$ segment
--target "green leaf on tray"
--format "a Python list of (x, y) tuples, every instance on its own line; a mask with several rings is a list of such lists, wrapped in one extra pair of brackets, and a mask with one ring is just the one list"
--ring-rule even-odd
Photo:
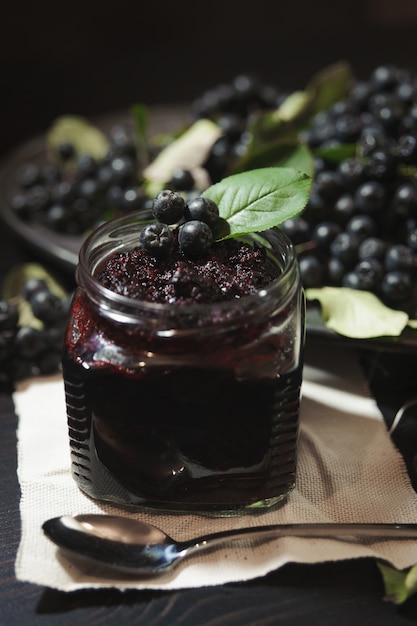
[(147, 150), (147, 136), (146, 136), (148, 125), (148, 109), (145, 105), (137, 103), (131, 107), (131, 113), (135, 123), (136, 146), (138, 155), (142, 161), (148, 161)]
[(321, 148), (317, 148), (313, 151), (315, 155), (333, 163), (339, 163), (347, 159), (355, 157), (356, 153), (356, 144), (342, 144)]
[(248, 132), (250, 139), (248, 146), (248, 152), (250, 153), (266, 144), (280, 140), (298, 139), (300, 131), (306, 128), (316, 113), (329, 109), (332, 105), (346, 96), (353, 82), (354, 74), (350, 65), (344, 61), (330, 65), (314, 75), (303, 91), (295, 91), (289, 95), (275, 111), (261, 111), (252, 115), (248, 125)]
[(308, 146), (295, 140), (289, 140), (291, 139), (268, 143), (257, 149), (250, 151), (233, 164), (233, 173), (238, 173), (244, 171), (266, 167), (291, 167), (299, 170), (311, 176), (314, 174), (314, 157)]
[(382, 562), (378, 561), (377, 564), (383, 579), (385, 590), (385, 599), (398, 605), (403, 603), (409, 598), (417, 592), (417, 565), (403, 570), (398, 570), (393, 567)]
[(309, 176), (292, 168), (269, 167), (244, 172), (230, 176), (208, 188), (202, 195), (211, 199), (218, 205), (220, 216), (229, 223), (229, 237), (234, 237), (249, 233), (258, 232), (277, 226), (302, 211), (307, 203), (312, 182)]
[(110, 144), (106, 136), (102, 131), (82, 117), (69, 115), (58, 117), (53, 123), (47, 135), (47, 144), (52, 153), (56, 155), (59, 144), (68, 143), (73, 144), (76, 154), (85, 154), (93, 157), (98, 160), (102, 158), (107, 154)]
[(321, 111), (325, 111), (333, 104), (346, 96), (354, 80), (354, 75), (351, 66), (347, 62), (341, 61), (325, 68), (314, 75), (307, 85), (306, 90), (310, 97), (311, 114), (315, 114)]
[(327, 327), (337, 333), (347, 337), (359, 339), (394, 336), (399, 336), (408, 324), (409, 318), (405, 312), (392, 309), (383, 304), (375, 295), (369, 292), (345, 288), (323, 287), (306, 289), (306, 298), (310, 301), (318, 301), (321, 306), (322, 316)]

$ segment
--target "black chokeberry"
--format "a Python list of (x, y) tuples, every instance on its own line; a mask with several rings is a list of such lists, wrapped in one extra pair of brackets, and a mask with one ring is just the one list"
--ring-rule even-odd
[(398, 304), (407, 300), (412, 296), (412, 281), (409, 274), (399, 271), (386, 272), (382, 280), (381, 289), (384, 299), (393, 304)]
[(357, 252), (359, 244), (359, 241), (356, 236), (351, 233), (345, 232), (341, 232), (335, 237), (330, 245), (330, 254), (338, 259), (348, 266), (354, 263), (357, 258)]
[(404, 244), (395, 244), (388, 247), (385, 257), (385, 266), (388, 271), (404, 271), (410, 273), (414, 270), (414, 256), (409, 247)]
[(312, 255), (306, 255), (299, 258), (299, 263), (301, 282), (305, 288), (313, 288), (321, 286), (323, 284), (324, 272), (323, 266), (318, 258)]
[(324, 221), (317, 224), (312, 233), (312, 239), (316, 242), (318, 246), (322, 248), (327, 249), (336, 236), (341, 232), (341, 227), (337, 223), (330, 221)]
[(378, 181), (370, 180), (359, 186), (354, 196), (355, 203), (358, 211), (367, 214), (375, 215), (379, 213), (384, 209), (385, 205), (387, 192), (384, 184)]
[(392, 199), (391, 205), (397, 215), (403, 218), (407, 218), (417, 216), (417, 186), (412, 182), (405, 182), (397, 187)]
[(60, 297), (48, 290), (38, 290), (31, 296), (29, 301), (34, 315), (40, 320), (46, 323), (52, 323), (65, 318), (66, 313), (63, 301)]
[(337, 171), (331, 170), (325, 170), (317, 174), (314, 187), (324, 199), (331, 202), (336, 200), (341, 194), (343, 190), (343, 181), (341, 175)]
[(158, 257), (167, 256), (172, 250), (174, 239), (173, 234), (168, 225), (160, 222), (145, 225), (141, 232), (140, 237), (140, 243), (143, 249), (151, 256)]
[(19, 315), (17, 306), (14, 304), (5, 300), (0, 300), (0, 331), (7, 331), (16, 329), (18, 323)]
[(368, 237), (361, 241), (359, 245), (358, 252), (358, 256), (359, 260), (375, 259), (381, 261), (384, 259), (387, 247), (386, 242), (382, 239), (378, 237)]
[(356, 212), (356, 205), (353, 196), (349, 193), (343, 193), (334, 204), (333, 215), (334, 213), (334, 218), (341, 226), (345, 226), (347, 223), (353, 216)]
[(287, 220), (281, 225), (281, 229), (291, 240), (294, 245), (300, 244), (305, 242), (309, 240), (310, 227), (307, 221), (301, 217), (295, 217)]
[(216, 203), (208, 198), (200, 196), (192, 199), (187, 204), (187, 218), (198, 221), (205, 222), (211, 229), (215, 226), (219, 217), (219, 210)]
[(207, 253), (211, 246), (213, 238), (212, 231), (208, 225), (204, 222), (196, 220), (190, 220), (181, 225), (179, 229), (178, 240), (180, 249), (186, 256), (198, 256)]
[(186, 203), (183, 197), (178, 193), (172, 190), (167, 189), (158, 193), (153, 200), (152, 212), (156, 220), (165, 224), (174, 224), (178, 222), (183, 218), (186, 211)]
[(67, 161), (75, 156), (75, 149), (73, 144), (69, 142), (63, 142), (58, 145), (57, 151), (59, 156), (62, 161)]
[(377, 229), (377, 223), (370, 215), (366, 215), (360, 214), (361, 215), (356, 215), (351, 218), (346, 225), (346, 231), (354, 235), (361, 241), (372, 236), (376, 235)]
[(384, 273), (384, 269), (382, 263), (375, 259), (362, 260), (355, 266), (354, 271), (358, 278), (358, 288), (363, 290), (372, 291), (376, 291), (379, 287)]
[(174, 171), (171, 178), (168, 183), (168, 187), (176, 191), (191, 191), (195, 184), (195, 179), (190, 170), (181, 168)]
[(417, 164), (417, 137), (413, 134), (406, 134), (401, 136), (398, 142), (397, 152), (399, 160), (407, 164)]
[(26, 359), (31, 359), (40, 353), (43, 347), (42, 332), (34, 327), (28, 326), (20, 326), (14, 338), (14, 350), (16, 356)]

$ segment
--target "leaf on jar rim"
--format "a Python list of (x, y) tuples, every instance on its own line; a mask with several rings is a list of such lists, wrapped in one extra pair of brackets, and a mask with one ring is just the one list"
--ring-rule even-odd
[(227, 177), (207, 189), (202, 195), (214, 201), (218, 205), (220, 217), (227, 221), (230, 233), (225, 238), (233, 237), (256, 232), (260, 232), (281, 224), (288, 219), (298, 214), (303, 210), (307, 203), (312, 182), (311, 177), (293, 168), (275, 167), (267, 167), (240, 173)]
[(390, 336), (399, 336), (408, 324), (409, 320), (407, 313), (389, 308), (370, 292), (338, 287), (324, 287), (320, 288), (310, 288), (306, 290), (306, 298), (310, 301), (318, 301), (321, 306), (322, 317), (326, 326), (339, 334), (350, 338), (361, 339)]

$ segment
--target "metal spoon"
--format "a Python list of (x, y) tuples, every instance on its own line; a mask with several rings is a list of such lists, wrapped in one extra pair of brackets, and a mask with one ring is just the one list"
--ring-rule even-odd
[(315, 537), (330, 538), (365, 537), (405, 539), (417, 538), (417, 524), (398, 524), (392, 523), (372, 524), (350, 523), (345, 524), (329, 523), (314, 523), (271, 525), (228, 530), (207, 535), (184, 541), (176, 541), (158, 528), (148, 523), (124, 517), (96, 514), (72, 516), (64, 516), (53, 518), (45, 522), (42, 527), (47, 537), (72, 557), (80, 561), (98, 564), (107, 569), (147, 577), (165, 573), (184, 558), (199, 551), (217, 546), (221, 544), (249, 536), (257, 538), (275, 538), (283, 536)]

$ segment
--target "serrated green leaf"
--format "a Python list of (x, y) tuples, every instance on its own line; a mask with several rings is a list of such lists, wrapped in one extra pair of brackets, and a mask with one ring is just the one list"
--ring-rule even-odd
[(395, 568), (382, 562), (378, 561), (377, 564), (382, 576), (385, 590), (385, 599), (390, 601), (398, 605), (403, 603), (409, 598), (417, 592), (417, 565), (414, 566), (405, 570), (398, 570)]
[(233, 175), (210, 187), (202, 195), (209, 198), (215, 202), (219, 208), (220, 216), (228, 222), (230, 233), (227, 237), (233, 237), (249, 233), (258, 232), (277, 226), (302, 211), (307, 203), (312, 181), (310, 177), (303, 173), (292, 168), (284, 168), (273, 167), (254, 170)]
[(78, 116), (61, 116), (56, 119), (47, 133), (47, 146), (55, 155), (59, 145), (63, 143), (70, 143), (74, 147), (76, 154), (88, 155), (98, 160), (104, 157), (107, 153), (109, 149), (109, 141), (102, 131), (82, 117)]
[(372, 293), (348, 288), (323, 287), (306, 290), (306, 298), (311, 301), (317, 300), (321, 306), (322, 316), (327, 327), (341, 335), (352, 338), (362, 339), (389, 336), (399, 336), (408, 324), (409, 318), (405, 312), (392, 309), (386, 306)]

